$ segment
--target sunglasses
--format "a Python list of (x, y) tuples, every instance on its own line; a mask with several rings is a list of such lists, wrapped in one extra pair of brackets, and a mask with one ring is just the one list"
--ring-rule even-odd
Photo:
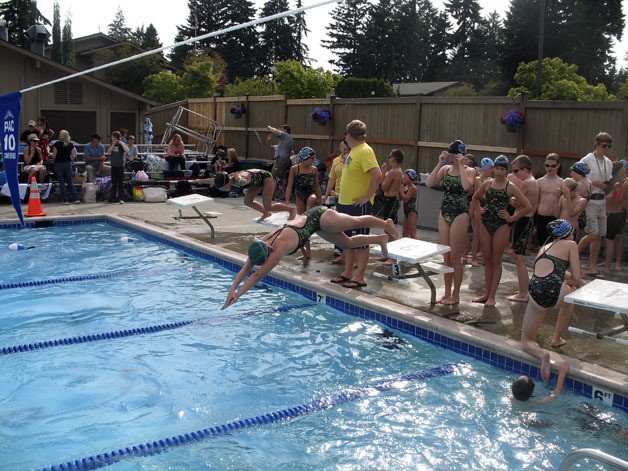
[(545, 167), (548, 168), (556, 168), (557, 166), (557, 164), (545, 164)]
[(612, 144), (601, 144), (600, 147), (605, 148), (611, 148), (612, 146)]
[(512, 170), (514, 174), (519, 173), (517, 172), (523, 169), (517, 169), (513, 168)]

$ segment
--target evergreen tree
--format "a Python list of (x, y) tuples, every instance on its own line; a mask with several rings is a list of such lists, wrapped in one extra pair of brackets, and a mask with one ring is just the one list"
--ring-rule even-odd
[(474, 38), (474, 34), (477, 30), (481, 21), (480, 8), (477, 0), (449, 0), (445, 5), (445, 10), (453, 19), (455, 24), (454, 29), (450, 36), (450, 46), (452, 63), (460, 61), (465, 62), (469, 60), (470, 56), (470, 44)]
[[(255, 74), (259, 62), (257, 45), (258, 41), (254, 28), (249, 27), (230, 33), (220, 35), (200, 41), (192, 45), (181, 46), (174, 49), (170, 57), (174, 66), (182, 68), (192, 50), (197, 48), (217, 53), (226, 61), (226, 74), (232, 80), (236, 77), (249, 77)], [(218, 0), (211, 2), (200, 0), (188, 0), (189, 13), (187, 24), (183, 26), (177, 26), (178, 33), (174, 41), (180, 41), (251, 21), (255, 15), (255, 10), (253, 4), (250, 0)]]
[[(307, 28), (305, 19), (305, 15), (303, 12), (294, 16), (292, 20), (294, 35), (294, 39), (293, 43), (295, 47), (295, 51), (293, 53), (294, 59), (305, 65), (309, 65), (309, 60), (308, 55), (309, 49), (305, 43), (305, 38), (310, 31)], [(297, 0), (296, 8), (302, 8), (302, 0)]]
[(60, 8), (59, 4), (56, 0), (53, 5), (53, 15), (52, 38), (51, 55), (51, 59), (57, 62), (61, 63), (63, 58), (62, 50), (61, 35), (61, 29)]
[[(290, 18), (288, 16), (268, 22), (261, 25), (261, 42), (262, 46), (261, 55), (262, 57), (260, 73), (263, 75), (268, 74), (273, 64), (278, 61), (286, 61), (296, 59), (295, 54), (300, 45), (294, 44), (296, 40)], [(267, 0), (262, 7), (261, 14), (262, 18), (283, 12), (290, 9), (287, 0)]]
[(108, 36), (109, 36), (119, 42), (124, 42), (128, 41), (131, 37), (131, 29), (126, 26), (125, 18), (122, 10), (119, 6), (113, 21), (108, 26)]
[(145, 30), (142, 25), (142, 27), (137, 29), (134, 35), (137, 37), (140, 42), (141, 49), (146, 51), (156, 49), (162, 47), (163, 45), (159, 40), (158, 32), (151, 22)]
[(327, 28), (329, 40), (322, 40), (323, 46), (334, 52), (337, 58), (330, 61), (336, 68), (337, 72), (346, 77), (371, 77), (361, 65), (365, 58), (361, 47), (367, 22), (367, 10), (368, 0), (342, 0), (332, 11), (332, 22)]
[(62, 63), (67, 66), (74, 68), (75, 66), (75, 53), (74, 42), (72, 34), (72, 24), (69, 12), (66, 17), (62, 31)]
[(396, 24), (399, 17), (397, 6), (393, 0), (380, 0), (376, 3), (370, 4), (368, 8), (368, 26), (364, 33), (361, 51), (368, 59), (368, 63), (362, 64), (365, 66), (361, 72), (361, 76), (382, 79), (393, 83), (398, 76), (397, 49), (400, 45), (396, 39)]
[(21, 47), (27, 46), (28, 41), (25, 32), (29, 27), (35, 24), (39, 24), (50, 25), (50, 21), (44, 17), (38, 9), (35, 0), (9, 0), (0, 4), (0, 17), (6, 21), (6, 25), (8, 32), (8, 42)]

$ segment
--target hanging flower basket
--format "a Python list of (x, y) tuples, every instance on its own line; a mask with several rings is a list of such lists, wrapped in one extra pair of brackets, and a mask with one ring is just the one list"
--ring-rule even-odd
[(502, 115), (501, 122), (505, 125), (508, 132), (515, 132), (523, 125), (525, 121), (525, 117), (521, 112), (511, 109)]
[(246, 104), (242, 103), (241, 104), (234, 106), (230, 108), (230, 113), (232, 113), (236, 119), (241, 119), (242, 115), (246, 114), (247, 110), (245, 105)]
[(315, 108), (312, 112), (310, 116), (312, 120), (316, 122), (320, 125), (323, 126), (329, 121), (332, 119), (331, 112), (327, 110), (323, 110), (319, 108)]

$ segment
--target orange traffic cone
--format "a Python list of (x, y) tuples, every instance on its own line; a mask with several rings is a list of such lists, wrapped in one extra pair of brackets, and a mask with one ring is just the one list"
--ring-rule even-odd
[(45, 216), (47, 215), (43, 211), (36, 177), (32, 177), (30, 189), (30, 192), (27, 212), (25, 216), (30, 217)]

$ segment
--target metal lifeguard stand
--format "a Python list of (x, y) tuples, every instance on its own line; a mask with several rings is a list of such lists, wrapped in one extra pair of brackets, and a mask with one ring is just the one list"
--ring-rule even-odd
[(197, 141), (197, 151), (207, 155), (211, 153), (222, 131), (224, 125), (212, 119), (181, 106), (177, 110), (172, 120), (166, 124), (166, 128), (162, 140), (162, 144), (167, 144), (174, 133), (176, 132), (187, 135)]

